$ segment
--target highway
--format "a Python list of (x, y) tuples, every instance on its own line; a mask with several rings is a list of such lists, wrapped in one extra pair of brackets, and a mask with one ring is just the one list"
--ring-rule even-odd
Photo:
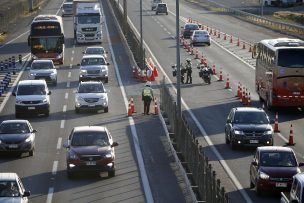
[[(31, 191), (30, 202), (101, 202), (182, 202), (187, 202), (187, 196), (183, 179), (170, 153), (164, 130), (161, 126), (161, 122), (158, 116), (142, 116), (141, 91), (143, 84), (132, 81), (130, 68), (134, 62), (122, 39), (116, 26), (111, 11), (103, 1), (102, 3), (106, 22), (103, 26), (104, 40), (103, 45), (109, 52), (109, 83), (104, 86), (109, 90), (109, 113), (86, 113), (76, 114), (74, 110), (74, 94), (78, 84), (79, 69), (77, 65), (80, 61), (83, 51), (87, 45), (74, 45), (73, 34), (73, 22), (72, 17), (65, 17), (63, 21), (65, 32), (65, 63), (58, 68), (58, 86), (49, 88), (52, 92), (51, 97), (51, 111), (49, 117), (26, 117), (37, 131), (36, 138), (36, 150), (33, 157), (28, 157), (25, 152), (20, 158), (9, 154), (1, 154), (0, 165), (2, 172), (15, 172), (21, 177), (26, 189)], [(66, 150), (62, 147), (73, 127), (82, 125), (106, 125), (112, 134), (114, 141), (118, 142), (119, 146), (115, 148), (116, 156), (116, 177), (107, 179), (101, 179), (97, 176), (89, 175), (80, 175), (73, 180), (66, 179)], [(1, 57), (8, 57), (12, 54), (21, 54), (26, 57), (29, 52), (27, 42), (29, 23), (26, 27), (20, 26), (20, 30), (8, 39), (9, 43), (0, 47)], [(15, 118), (14, 111), (15, 98), (10, 96), (1, 113), (1, 121)], [(61, 0), (53, 0), (42, 9), (41, 14), (60, 14)], [(127, 117), (127, 100), (133, 95), (138, 113), (131, 118)], [(26, 79), (28, 73), (25, 69), (21, 76), (21, 80)]]
[[(182, 93), (183, 105), (189, 118), (195, 127), (197, 120), (199, 125), (196, 129), (197, 135), (201, 143), (206, 142), (199, 128), (203, 127), (216, 149), (220, 154), (221, 164), (224, 162), (228, 166), (228, 170), (234, 174), (234, 177), (229, 177), (234, 184), (230, 184), (231, 188), (226, 188), (232, 196), (232, 202), (241, 202), (242, 200), (234, 198), (235, 191), (234, 186), (240, 184), (239, 189), (242, 193), (243, 202), (279, 202), (279, 196), (266, 195), (265, 197), (258, 197), (252, 189), (249, 189), (249, 165), (252, 159), (254, 150), (243, 150), (233, 151), (225, 144), (224, 129), (224, 125), (228, 114), (231, 108), (237, 106), (242, 106), (235, 96), (238, 82), (246, 86), (250, 91), (254, 105), (259, 107), (263, 106), (258, 101), (254, 83), (255, 67), (244, 61), (237, 55), (242, 53), (235, 48), (233, 53), (224, 48), (221, 44), (213, 41), (211, 47), (203, 47), (199, 48), (199, 52), (204, 54), (209, 62), (216, 65), (218, 72), (221, 67), (224, 73), (230, 75), (230, 82), (232, 89), (228, 90), (224, 88), (225, 86), (224, 82), (217, 82), (217, 78), (213, 78), (211, 86), (203, 85), (196, 70), (193, 71), (194, 81), (193, 85), (182, 85)], [(175, 82), (171, 72), (171, 64), (175, 62), (175, 0), (166, 1), (169, 11), (169, 15), (156, 15), (151, 10), (150, 1), (143, 1), (143, 34), (147, 50), (151, 51), (151, 55), (157, 60), (159, 65), (169, 77), (171, 81)], [(286, 36), (239, 20), (232, 17), (220, 15), (211, 11), (207, 11), (195, 4), (180, 1), (180, 15), (181, 27), (189, 17), (211, 27), (249, 42), (257, 42), (263, 39), (282, 37)], [(275, 134), (275, 145), (284, 145), (288, 138), (291, 122), (294, 127), (295, 139), (297, 143), (294, 148), (298, 156), (299, 161), (303, 161), (303, 133), (303, 114), (301, 110), (295, 109), (286, 109), (282, 110), (278, 110), (281, 133)], [(138, 31), (140, 30), (139, 23), (139, 8), (138, 1), (128, 1), (128, 16)], [(185, 58), (192, 57), (181, 48), (181, 61), (185, 62)], [(268, 112), (271, 118), (274, 118), (274, 112)], [(220, 159), (213, 155), (209, 155), (214, 159)], [(206, 151), (210, 150), (210, 147), (206, 147)]]

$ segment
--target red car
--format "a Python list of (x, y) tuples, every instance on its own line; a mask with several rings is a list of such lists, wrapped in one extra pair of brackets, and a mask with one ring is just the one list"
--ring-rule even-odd
[(293, 180), (293, 176), (301, 171), (299, 167), (303, 166), (304, 163), (298, 163), (294, 152), (292, 148), (287, 147), (275, 146), (264, 146), (262, 147), (258, 147), (251, 163), (250, 168), (250, 188), (255, 188), (256, 194), (260, 195), (262, 191), (272, 191), (274, 192), (289, 191)]
[(110, 133), (106, 127), (98, 126), (80, 126), (73, 129), (69, 137), (68, 142), (64, 144), (64, 147), (67, 148), (67, 155), (66, 159), (67, 163), (67, 172), (68, 178), (72, 178), (75, 173), (84, 172), (92, 173), (93, 172), (100, 173), (101, 177), (106, 176), (112, 177), (115, 176), (115, 164), (114, 166), (115, 154), (114, 147), (119, 145), (117, 142), (113, 142), (112, 137)]

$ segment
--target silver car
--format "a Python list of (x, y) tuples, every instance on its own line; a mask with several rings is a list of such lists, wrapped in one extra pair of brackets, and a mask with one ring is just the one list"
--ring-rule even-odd
[(204, 30), (194, 30), (190, 38), (190, 42), (192, 45), (199, 44), (208, 44), (206, 45), (210, 46), (210, 43), (211, 39), (209, 35), (208, 31)]
[(61, 8), (62, 8), (62, 16), (73, 15), (73, 2), (64, 2)]
[(54, 64), (52, 60), (34, 60), (29, 68), (30, 69), (28, 77), (29, 80), (39, 79), (43, 79), (48, 83), (52, 83), (55, 87), (57, 84), (57, 71)]
[(11, 203), (27, 203), (28, 201), (28, 197), (30, 196), (30, 192), (25, 190), (21, 180), (17, 174), (15, 173), (0, 173), (0, 202)]
[(102, 82), (98, 81), (89, 81), (85, 82), (80, 82), (77, 90), (75, 96), (75, 112), (78, 113), (82, 110), (92, 110), (96, 111), (100, 110), (104, 110), (105, 113), (108, 112), (108, 97), (107, 92), (104, 87)]
[(96, 80), (98, 81), (103, 80), (106, 82), (104, 83), (108, 83), (108, 67), (109, 63), (107, 62), (106, 61), (104, 57), (100, 55), (84, 55), (82, 59), (80, 64), (77, 65), (80, 66), (79, 81), (79, 82), (84, 81), (86, 81), (91, 80), (89, 81)]

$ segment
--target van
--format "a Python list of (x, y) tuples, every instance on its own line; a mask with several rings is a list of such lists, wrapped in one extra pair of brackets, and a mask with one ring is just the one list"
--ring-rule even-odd
[(153, 12), (154, 8), (155, 10), (156, 8), (159, 3), (163, 3), (162, 0), (152, 0), (151, 3), (151, 9)]
[(24, 80), (19, 82), (16, 88), (16, 91), (15, 91), (11, 94), (16, 97), (15, 104), (15, 117), (18, 118), (22, 116), (22, 115), (26, 115), (32, 113), (39, 114), (43, 114), (47, 117), (49, 116), (50, 108), (50, 99), (49, 95), (51, 95), (51, 91), (49, 91), (45, 80)]

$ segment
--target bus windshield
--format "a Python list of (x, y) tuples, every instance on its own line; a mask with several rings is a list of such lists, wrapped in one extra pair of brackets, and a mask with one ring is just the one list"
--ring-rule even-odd
[(304, 49), (282, 49), (278, 50), (278, 66), (292, 68), (304, 68)]
[(55, 53), (59, 53), (63, 50), (62, 49), (61, 37), (47, 37), (43, 38), (42, 37), (38, 38), (32, 38), (31, 40), (32, 54), (44, 52)]

